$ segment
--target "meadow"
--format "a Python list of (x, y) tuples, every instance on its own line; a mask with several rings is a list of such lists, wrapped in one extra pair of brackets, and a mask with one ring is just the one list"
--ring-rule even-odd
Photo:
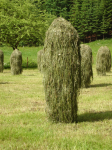
[[(84, 88), (80, 90), (80, 95), (78, 99), (78, 123), (67, 123), (69, 124), (61, 123), (53, 123), (49, 121), (46, 115), (45, 109), (46, 105), (43, 84), (42, 82), (43, 78), (37, 68), (30, 68), (23, 69), (23, 74), (15, 76), (11, 75), (10, 69), (4, 69), (4, 73), (0, 73), (0, 150), (63, 150), (108, 150), (112, 149), (112, 70), (104, 76), (97, 76), (95, 67), (96, 57), (97, 52), (100, 47), (104, 45), (108, 46), (112, 53), (112, 39), (105, 40), (99, 40), (87, 44), (92, 48), (93, 56), (93, 80), (89, 88)], [(37, 53), (42, 47), (37, 48), (35, 47), (20, 47), (19, 49), (22, 53), (25, 62), (27, 57), (33, 62), (37, 63)], [(5, 57), (5, 63), (9, 62), (9, 56), (13, 50), (8, 47), (0, 47), (1, 50), (3, 50)]]
[[(37, 68), (37, 52), (43, 48), (43, 46), (39, 46), (41, 47), (21, 47), (17, 48), (22, 52), (22, 67), (25, 68)], [(4, 67), (5, 69), (10, 68), (10, 58), (11, 54), (13, 51), (12, 47), (2, 46), (4, 47), (0, 47), (0, 51), (1, 49), (4, 53)]]

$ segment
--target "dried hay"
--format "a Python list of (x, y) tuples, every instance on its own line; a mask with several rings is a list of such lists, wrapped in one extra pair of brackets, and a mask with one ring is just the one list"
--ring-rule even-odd
[(83, 44), (79, 45), (81, 46), (80, 50), (81, 54), (81, 87), (88, 87), (90, 84), (93, 78), (92, 62), (92, 52), (91, 48), (87, 45)]
[(0, 71), (2, 74), (4, 67), (4, 54), (0, 49)]
[(97, 55), (96, 66), (96, 70), (98, 75), (106, 75), (106, 72), (109, 72), (111, 69), (111, 53), (108, 47), (106, 46), (101, 46), (98, 51)]
[(13, 75), (17, 75), (22, 73), (22, 53), (18, 50), (16, 49), (12, 52), (10, 60), (11, 72)]
[(46, 36), (44, 46), (44, 54), (42, 67), (43, 71), (44, 79), (45, 97), (47, 106), (46, 109), (47, 114), (50, 120), (57, 122), (69, 122), (67, 123), (73, 122), (77, 122), (77, 112), (78, 108), (77, 103), (79, 92), (80, 83), (81, 77), (80, 72), (81, 74), (80, 65), (80, 46), (79, 37), (77, 32), (73, 26), (69, 22), (64, 19), (60, 17), (53, 21), (47, 32), (46, 31)]
[(41, 50), (37, 52), (37, 63), (38, 69), (41, 73), (42, 72), (42, 68), (43, 60), (43, 55), (44, 51), (42, 50)]

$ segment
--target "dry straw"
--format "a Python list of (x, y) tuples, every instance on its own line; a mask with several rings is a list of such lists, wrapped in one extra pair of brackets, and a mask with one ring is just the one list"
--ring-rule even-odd
[(17, 75), (22, 73), (22, 53), (18, 50), (16, 49), (12, 52), (10, 60), (11, 72), (13, 75)]
[(88, 87), (90, 84), (93, 78), (92, 62), (92, 49), (87, 45), (83, 44), (79, 45), (82, 47), (80, 49), (81, 53), (81, 87)]
[(67, 123), (73, 122), (77, 122), (77, 112), (78, 108), (77, 103), (79, 92), (80, 83), (81, 77), (80, 72), (81, 74), (80, 65), (80, 46), (79, 37), (77, 32), (71, 24), (71, 23), (60, 17), (53, 21), (47, 32), (46, 31), (46, 36), (44, 46), (44, 52), (42, 66), (43, 71), (44, 79), (45, 97), (47, 106), (46, 109), (47, 114), (50, 120), (57, 122), (69, 122)]
[(4, 67), (4, 54), (0, 49), (0, 71), (2, 74)]
[(106, 46), (101, 46), (98, 51), (97, 55), (96, 66), (96, 70), (98, 75), (106, 75), (106, 72), (109, 72), (111, 69), (111, 53), (108, 47)]
[(43, 59), (43, 52), (45, 51), (41, 50), (37, 52), (37, 63), (38, 69), (41, 73), (42, 71), (42, 67), (43, 61), (42, 63)]

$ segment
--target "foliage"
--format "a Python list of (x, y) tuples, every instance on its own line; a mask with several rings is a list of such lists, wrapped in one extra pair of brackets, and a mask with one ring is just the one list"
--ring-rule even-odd
[(84, 0), (78, 1), (80, 0), (75, 0), (74, 3), (71, 8), (70, 16), (70, 20), (73, 26), (77, 29), (80, 36), (81, 40), (87, 41), (87, 38), (90, 42), (92, 40), (92, 36), (96, 41), (97, 37), (101, 38), (103, 35), (103, 40), (105, 36), (111, 37), (112, 27), (112, 0), (111, 0), (108, 2), (105, 0), (93, 0), (95, 1), (88, 0)]
[(69, 15), (71, 4), (73, 3), (72, 0), (54, 0), (56, 1), (52, 0), (46, 0), (45, 3), (45, 7), (48, 13), (50, 13), (58, 17), (61, 17), (59, 16), (66, 18), (64, 19), (69, 19), (69, 17), (70, 13)]
[(13, 75), (17, 75), (22, 73), (22, 53), (18, 50), (16, 49), (12, 52), (10, 60), (11, 72)]
[(105, 39), (105, 37), (112, 37), (112, 0), (93, 0), (95, 1), (87, 0), (34, 0), (1, 0), (0, 7), (0, 16), (1, 20), (0, 25), (0, 46), (4, 42), (9, 43), (12, 47), (23, 46), (37, 46), (44, 45), (45, 32), (46, 32), (51, 23), (56, 17), (60, 16), (66, 19), (72, 23), (72, 24), (77, 30), (81, 40), (84, 42), (92, 41), (93, 40), (97, 40), (97, 38), (101, 38)]
[[(13, 49), (17, 48), (20, 42), (22, 42), (22, 46), (25, 44), (31, 44), (35, 43), (35, 45), (39, 45), (43, 44), (43, 41), (45, 36), (45, 32), (48, 27), (49, 23), (49, 18), (51, 18), (51, 16), (46, 14), (45, 11), (42, 11), (33, 4), (30, 1), (30, 0), (8, 0), (1, 0), (0, 7), (0, 16), (1, 20), (0, 25), (0, 41), (3, 42), (8, 43)], [(39, 7), (41, 4), (42, 3), (39, 3)], [(47, 20), (48, 18), (48, 22)]]
[(3, 51), (0, 50), (0, 72), (3, 72), (4, 66), (4, 55)]
[(79, 46), (81, 46), (80, 50), (81, 54), (81, 87), (86, 87), (90, 86), (91, 81), (93, 78), (92, 62), (92, 49), (87, 45), (82, 44)]
[(43, 55), (44, 54), (42, 67), (43, 71), (44, 81), (45, 97), (47, 106), (46, 109), (49, 119), (50, 119), (55, 122), (69, 122), (67, 123), (73, 122), (77, 122), (77, 108), (78, 110), (77, 102), (79, 94), (80, 80), (80, 66), (80, 56), (79, 43), (80, 45), (79, 38), (77, 32), (71, 24), (63, 18), (59, 17), (53, 21), (51, 25), (46, 33), (46, 36), (43, 51)]

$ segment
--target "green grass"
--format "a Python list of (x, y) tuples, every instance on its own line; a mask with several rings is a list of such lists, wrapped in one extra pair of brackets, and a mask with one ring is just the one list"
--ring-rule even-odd
[(111, 53), (112, 56), (112, 38), (109, 39), (101, 40), (94, 41), (89, 43), (85, 43), (91, 47), (93, 56), (93, 63), (97, 62), (96, 61), (96, 57), (98, 50), (101, 46), (106, 46), (110, 49)]
[(24, 69), (23, 74), (15, 76), (11, 75), (10, 70), (5, 68), (4, 73), (0, 73), (0, 150), (37, 150), (37, 149), (41, 150), (45, 149), (50, 150), (54, 149), (59, 150), (74, 150), (108, 150), (112, 149), (112, 103), (112, 72), (108, 73), (107, 76), (100, 77), (96, 75), (95, 67), (93, 68), (94, 72), (94, 79), (92, 83), (90, 88), (82, 89), (81, 90), (78, 102), (78, 124), (72, 123), (73, 124), (58, 123), (56, 124), (48, 121), (45, 111), (45, 99), (43, 86), (42, 81), (42, 77), (37, 69)]
[[(43, 48), (43, 46), (39, 46), (41, 47), (19, 47), (18, 49), (22, 52), (23, 62), (22, 66), (25, 68), (27, 68), (27, 56), (28, 58), (28, 68), (36, 68), (37, 66), (37, 52)], [(95, 64), (96, 60), (96, 56), (99, 48), (102, 46), (107, 46), (110, 50), (112, 55), (112, 37), (111, 39), (99, 40), (88, 43), (85, 43), (91, 47), (93, 55), (93, 64)], [(11, 47), (9, 47), (3, 46), (5, 47), (0, 47), (0, 48), (4, 53), (4, 64), (5, 62), (4, 66), (5, 68), (9, 68), (10, 66), (10, 57), (13, 50)]]
[[(38, 69), (24, 69), (22, 74), (14, 76), (11, 73), (9, 69), (4, 69), (4, 73), (0, 73), (0, 150), (62, 150), (108, 150), (112, 149), (112, 70), (105, 76), (100, 77), (96, 75), (95, 62), (93, 68), (93, 73), (94, 77), (90, 88), (81, 89), (80, 94), (78, 101), (78, 124), (72, 123), (68, 124), (62, 123), (53, 123), (48, 120), (45, 111), (45, 104), (46, 106), (43, 84), (42, 82), (43, 78)], [(94, 41), (96, 42), (88, 43), (94, 52), (94, 58), (96, 52), (100, 46), (96, 46), (98, 41)], [(110, 39), (107, 43), (112, 53), (112, 40)], [(36, 52), (38, 48), (27, 48), (31, 53), (35, 52), (31, 50), (35, 50)], [(26, 56), (28, 51), (25, 53), (25, 48), (21, 48), (20, 51), (24, 50), (22, 53)], [(7, 55), (8, 51), (4, 49)], [(37, 53), (34, 59), (37, 59)], [(4, 59), (7, 60), (8, 56)], [(98, 42), (103, 42), (102, 40)]]
[[(27, 56), (28, 58), (28, 68), (36, 68), (37, 66), (37, 52), (43, 48), (42, 46), (40, 47), (21, 47), (17, 48), (22, 52), (22, 57), (23, 61), (22, 64), (23, 68), (27, 68)], [(10, 66), (10, 58), (11, 54), (13, 51), (14, 50), (10, 47), (3, 46), (5, 47), (0, 47), (0, 48), (4, 53), (4, 68), (9, 68)]]

